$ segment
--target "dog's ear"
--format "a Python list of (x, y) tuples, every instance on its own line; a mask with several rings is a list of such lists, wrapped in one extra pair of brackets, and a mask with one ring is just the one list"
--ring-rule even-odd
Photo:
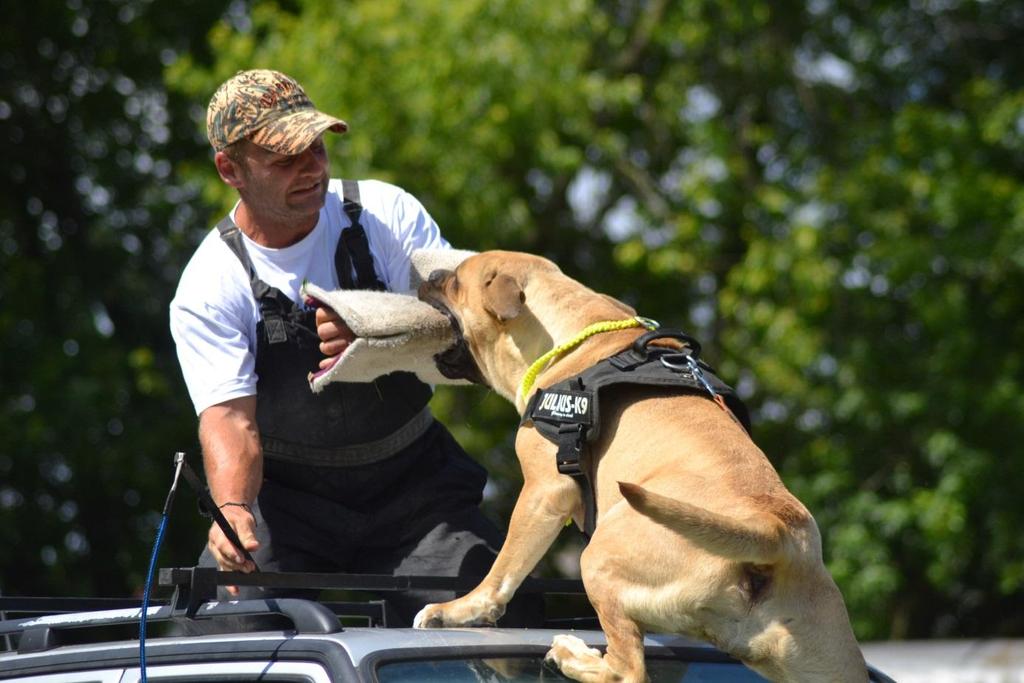
[(500, 321), (505, 321), (516, 318), (521, 311), (525, 298), (525, 293), (516, 280), (507, 274), (499, 273), (486, 281), (484, 288), (484, 305), (486, 310)]

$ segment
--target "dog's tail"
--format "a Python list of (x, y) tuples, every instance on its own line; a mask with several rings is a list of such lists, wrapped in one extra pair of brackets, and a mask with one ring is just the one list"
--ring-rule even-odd
[(758, 564), (773, 564), (783, 557), (788, 530), (783, 521), (768, 513), (759, 513), (743, 518), (730, 517), (678, 500), (652, 492), (636, 484), (619, 482), (620, 491), (631, 506), (646, 516), (676, 532), (707, 551), (738, 562), (748, 562)]

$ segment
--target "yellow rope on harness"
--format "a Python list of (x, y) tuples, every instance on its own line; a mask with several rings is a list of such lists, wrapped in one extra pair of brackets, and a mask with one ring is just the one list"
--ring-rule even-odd
[(571, 350), (590, 337), (603, 332), (615, 331), (637, 327), (643, 327), (649, 330), (656, 329), (659, 325), (656, 321), (639, 316), (624, 320), (600, 322), (590, 325), (568, 341), (558, 345), (540, 357), (529, 367), (520, 384), (519, 397), (525, 400), (537, 377), (555, 358), (566, 352)]

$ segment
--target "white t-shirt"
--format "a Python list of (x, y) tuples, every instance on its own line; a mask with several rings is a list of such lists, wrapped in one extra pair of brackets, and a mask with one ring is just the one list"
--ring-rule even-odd
[[(255, 395), (258, 378), (255, 371), (256, 326), (260, 317), (247, 272), (215, 228), (204, 238), (184, 270), (170, 308), (170, 324), (184, 378), (197, 415), (210, 406), (239, 397)], [(409, 290), (410, 253), (415, 249), (449, 247), (435, 222), (416, 198), (398, 187), (379, 181), (359, 181), (360, 202), (364, 208), (359, 220), (366, 233), (377, 276), (391, 292)], [(343, 209), (341, 180), (331, 180), (319, 220), (313, 231), (296, 244), (278, 250), (261, 246), (242, 235), (258, 278), (281, 291), (295, 302), (300, 304), (299, 289), (304, 279), (328, 290), (340, 289), (334, 258), (340, 232), (351, 224)]]

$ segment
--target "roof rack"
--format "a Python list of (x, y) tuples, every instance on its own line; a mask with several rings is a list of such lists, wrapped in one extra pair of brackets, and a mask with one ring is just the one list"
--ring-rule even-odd
[[(65, 630), (138, 623), (141, 617), (141, 605), (131, 608), (54, 614), (0, 622), (0, 635), (20, 635), (17, 650), (21, 653), (45, 651), (63, 645), (60, 632)], [(283, 598), (209, 603), (203, 607), (202, 618), (212, 618), (278, 614), (290, 619), (298, 633), (312, 633), (323, 634), (339, 632), (342, 628), (336, 615), (324, 605), (310, 600)], [(170, 621), (181, 617), (171, 604), (149, 607), (146, 617), (148, 622)]]
[[(214, 568), (190, 567), (186, 568), (161, 568), (159, 574), (159, 584), (163, 586), (175, 586), (172, 605), (190, 617), (194, 616), (200, 604), (216, 599), (216, 587), (226, 585), (325, 590), (360, 590), (380, 592), (416, 590), (445, 590), (460, 593), (467, 593), (479, 584), (483, 577), (450, 577), (398, 575), (289, 572), (259, 572), (249, 573), (220, 571)], [(517, 590), (519, 594), (574, 595), (585, 594), (581, 580), (527, 578)], [(340, 606), (375, 604), (371, 602), (336, 603)], [(378, 624), (386, 626), (381, 603), (381, 614)], [(365, 616), (360, 609), (358, 614), (352, 616)], [(350, 614), (340, 612), (344, 617)]]
[[(478, 585), (481, 577), (452, 577), (286, 572), (228, 572), (206, 567), (160, 568), (158, 585), (175, 587), (175, 592), (169, 602), (154, 601), (147, 611), (146, 620), (150, 622), (277, 614), (288, 618), (298, 633), (331, 633), (343, 630), (338, 617), (366, 618), (370, 626), (387, 626), (385, 600), (331, 602), (286, 598), (217, 602), (217, 586), (229, 585), (328, 590), (351, 590), (381, 592), (431, 589), (466, 593)], [(6, 612), (45, 615), (33, 617), (0, 621), (0, 636), (19, 635), (18, 653), (35, 652), (51, 649), (62, 644), (59, 633), (64, 630), (139, 623), (142, 600), (122, 598), (57, 598), (0, 596), (0, 617)], [(527, 578), (516, 592), (549, 595), (580, 595), (585, 594), (580, 580)]]

